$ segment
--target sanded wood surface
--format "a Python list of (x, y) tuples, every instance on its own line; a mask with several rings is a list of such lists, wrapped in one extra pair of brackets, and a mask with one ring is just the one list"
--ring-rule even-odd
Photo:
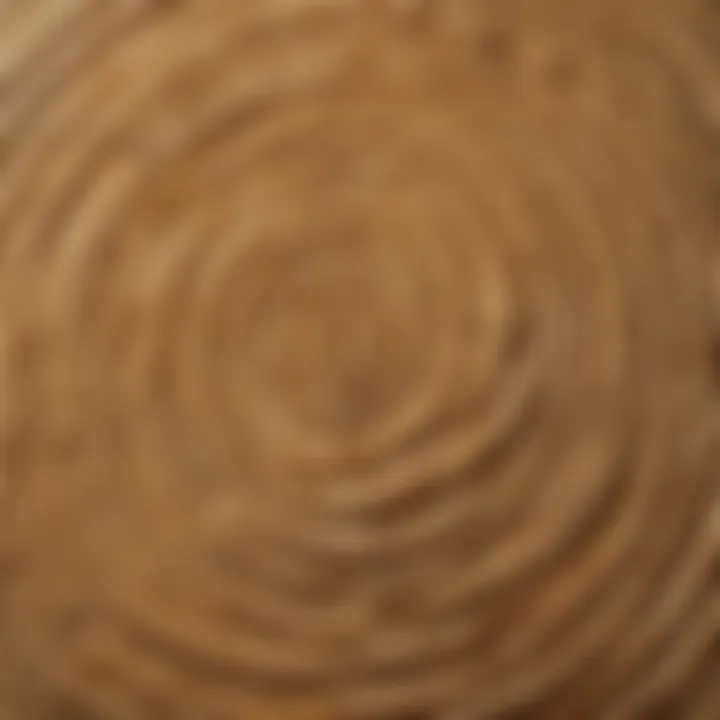
[(701, 0), (0, 0), (0, 719), (12, 720), (720, 720), (720, 6)]

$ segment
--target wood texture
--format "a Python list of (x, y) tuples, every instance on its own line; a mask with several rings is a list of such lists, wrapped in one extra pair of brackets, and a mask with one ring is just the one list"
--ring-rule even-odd
[(0, 719), (14, 720), (720, 720), (720, 8), (709, 0), (0, 0)]

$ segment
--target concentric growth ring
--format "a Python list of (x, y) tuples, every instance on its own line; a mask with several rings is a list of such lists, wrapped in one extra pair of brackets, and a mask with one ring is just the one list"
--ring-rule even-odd
[(0, 715), (44, 719), (238, 718), (641, 719), (715, 720), (718, 716), (720, 439), (717, 185), (720, 148), (713, 93), (720, 93), (720, 16), (701, 2), (554, 2), (311, 2), (0, 0), (0, 361), (4, 391), (0, 417)]

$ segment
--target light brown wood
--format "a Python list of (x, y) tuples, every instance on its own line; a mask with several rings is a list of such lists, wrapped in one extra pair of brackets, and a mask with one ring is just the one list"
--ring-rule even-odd
[(709, 0), (167, 0), (0, 0), (0, 718), (12, 720), (658, 720), (720, 720), (720, 8)]

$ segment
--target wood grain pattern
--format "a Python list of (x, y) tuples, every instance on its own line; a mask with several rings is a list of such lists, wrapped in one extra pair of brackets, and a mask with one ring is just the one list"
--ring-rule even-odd
[(708, 720), (720, 720), (720, 12), (708, 0), (155, 0), (0, 0), (0, 717), (21, 720)]

